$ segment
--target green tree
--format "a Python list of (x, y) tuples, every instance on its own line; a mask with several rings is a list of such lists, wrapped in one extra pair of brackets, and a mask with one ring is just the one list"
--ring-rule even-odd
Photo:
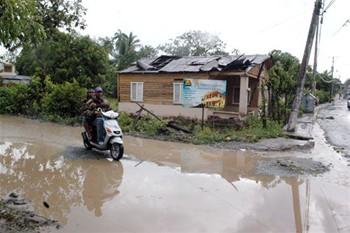
[(28, 46), (24, 47), (17, 59), (16, 65), (19, 72), (26, 75), (32, 75), (36, 74), (42, 77), (50, 76), (54, 83), (58, 83), (71, 82), (75, 80), (83, 87), (89, 88), (102, 84), (105, 80), (109, 66), (108, 54), (98, 43), (85, 36), (72, 35), (58, 32), (54, 39), (50, 39), (44, 42), (39, 46), (35, 48)]
[(83, 17), (86, 13), (86, 9), (82, 4), (82, 0), (36, 0), (36, 13), (41, 20), (43, 26), (46, 32), (49, 37), (57, 32), (58, 29), (63, 29), (69, 32), (73, 32), (75, 28), (85, 29), (86, 25), (85, 21)]
[(45, 37), (45, 34), (43, 26), (41, 23), (41, 19), (36, 15), (35, 0), (0, 0), (0, 45), (12, 51), (16, 49), (26, 43), (36, 44), (40, 40)]
[(295, 57), (288, 53), (277, 50), (273, 50), (270, 54), (272, 58), (273, 67), (269, 70), (269, 79), (267, 83), (269, 100), (269, 115), (273, 120), (277, 120), (281, 122), (285, 123), (287, 119), (293, 101), (294, 91), (296, 87), (296, 83), (298, 74), (299, 65), (299, 60)]
[(116, 61), (117, 69), (120, 70), (127, 68), (129, 65), (138, 59), (137, 49), (140, 45), (140, 40), (131, 32), (128, 34), (124, 33), (120, 30), (118, 30), (115, 34), (113, 38), (114, 45), (114, 51), (113, 55)]
[(138, 58), (152, 58), (157, 57), (158, 53), (158, 50), (155, 48), (151, 46), (147, 45), (143, 46), (142, 45), (138, 52)]
[(226, 44), (216, 35), (211, 34), (207, 32), (197, 31), (190, 31), (184, 33), (181, 35), (158, 47), (160, 50), (170, 55), (181, 56), (194, 56), (217, 55), (228, 55), (225, 51)]

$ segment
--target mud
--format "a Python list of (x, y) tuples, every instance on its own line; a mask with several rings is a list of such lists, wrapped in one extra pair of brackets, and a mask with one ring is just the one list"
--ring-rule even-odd
[(44, 217), (38, 215), (34, 213), (30, 201), (20, 197), (16, 193), (11, 193), (4, 199), (0, 199), (0, 232), (14, 233), (23, 232), (31, 233), (48, 231), (55, 228), (59, 230), (60, 226), (57, 221), (51, 220)]
[(272, 161), (270, 160), (263, 160), (258, 162), (257, 167), (257, 174), (266, 175), (276, 175), (284, 177), (287, 176), (295, 176), (296, 174), (301, 175), (312, 175), (316, 176), (329, 171), (332, 164), (325, 165), (322, 163), (311, 159), (299, 158), (290, 157), (288, 158), (279, 158)]
[[(208, 146), (194, 146), (189, 144), (173, 143), (130, 137), (125, 137), (126, 157), (119, 162), (111, 161), (107, 153), (84, 150), (81, 142), (79, 129), (13, 117), (0, 116), (0, 195), (5, 196), (9, 193), (14, 192), (30, 200), (35, 214), (58, 221), (63, 227), (52, 231), (68, 233), (73, 232), (303, 232), (347, 232), (350, 228), (350, 209), (348, 203), (350, 192), (350, 176), (346, 164), (336, 152), (324, 142), (322, 131), (316, 133), (321, 136), (315, 138), (315, 149), (310, 152), (270, 152), (258, 153), (250, 151), (236, 151), (213, 148)], [(265, 174), (260, 174), (259, 164), (263, 161), (290, 161), (290, 158), (320, 162), (325, 165), (332, 163), (330, 171), (314, 176), (296, 173), (292, 176), (282, 176), (280, 172)], [(44, 202), (48, 204), (49, 208), (44, 206)]]
[(222, 149), (239, 150), (243, 149), (247, 150), (264, 151), (290, 151), (301, 150), (299, 151), (309, 150), (313, 148), (314, 146), (314, 141), (310, 140), (300, 140), (288, 138), (276, 138), (272, 139), (263, 139), (256, 143), (234, 142), (230, 142), (218, 143), (211, 146)]

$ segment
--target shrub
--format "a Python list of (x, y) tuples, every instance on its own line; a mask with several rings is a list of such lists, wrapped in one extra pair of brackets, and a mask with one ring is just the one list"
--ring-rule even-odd
[(318, 96), (319, 102), (320, 104), (324, 103), (329, 102), (330, 98), (330, 93), (327, 91), (321, 90), (317, 90), (316, 93), (317, 98)]
[(27, 110), (30, 106), (29, 107), (30, 102), (28, 98), (28, 88), (26, 85), (22, 84), (15, 84), (5, 87), (0, 87), (0, 113), (19, 114), (25, 114)]
[(42, 111), (44, 115), (55, 115), (59, 116), (63, 118), (70, 118), (75, 117), (80, 115), (80, 109), (86, 95), (86, 89), (80, 87), (78, 82), (74, 81), (75, 82), (66, 82), (62, 84), (52, 84), (51, 91), (45, 94), (42, 101)]

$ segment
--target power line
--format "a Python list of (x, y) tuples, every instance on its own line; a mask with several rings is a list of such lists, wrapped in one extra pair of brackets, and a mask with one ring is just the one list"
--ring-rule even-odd
[(347, 20), (346, 20), (344, 24), (335, 32), (333, 36), (337, 35), (338, 33), (350, 23), (350, 19), (349, 19)]
[(331, 1), (324, 9), (322, 14), (326, 13), (331, 6), (333, 5), (336, 0), (331, 0)]

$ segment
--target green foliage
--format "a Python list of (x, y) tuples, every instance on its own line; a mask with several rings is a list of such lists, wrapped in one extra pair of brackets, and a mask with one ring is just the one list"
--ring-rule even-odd
[(194, 131), (194, 135), (193, 142), (195, 144), (208, 144), (218, 142), (226, 140), (224, 139), (229, 135), (225, 135), (225, 134), (214, 129), (208, 127), (204, 127), (202, 130), (200, 126), (197, 126)]
[(86, 95), (86, 89), (80, 87), (76, 81), (70, 83), (66, 82), (62, 84), (53, 84), (49, 78), (42, 79), (37, 77), (34, 77), (30, 85), (16, 84), (8, 86), (4, 86), (0, 87), (0, 114), (20, 114), (43, 118), (52, 121), (70, 123), (77, 122), (79, 118), (80, 114), (79, 110)]
[(272, 121), (267, 120), (267, 128), (264, 128), (260, 119), (256, 117), (249, 117), (246, 122), (247, 126), (239, 130), (229, 129), (219, 130), (207, 127), (204, 127), (202, 130), (198, 125), (194, 131), (193, 143), (198, 144), (208, 144), (225, 141), (237, 141), (256, 142), (261, 139), (266, 138), (275, 138), (283, 135), (281, 126), (278, 122)]
[[(167, 139), (179, 140), (189, 142), (196, 144), (208, 144), (226, 141), (240, 141), (255, 142), (264, 138), (275, 138), (283, 135), (281, 125), (274, 121), (267, 121), (267, 128), (264, 128), (260, 119), (256, 117), (252, 117), (247, 119), (247, 126), (241, 130), (227, 129), (222, 130), (213, 128), (206, 126), (202, 129), (198, 122), (193, 128), (193, 135), (182, 135), (181, 138), (175, 133), (171, 131), (169, 135), (167, 135)], [(149, 116), (145, 116), (140, 118), (134, 118), (127, 114), (122, 112), (119, 117), (118, 121), (124, 132), (140, 134), (147, 136), (158, 136), (165, 126), (162, 122)], [(195, 122), (185, 121), (190, 125), (184, 125), (188, 128), (191, 128), (191, 125)]]
[(198, 31), (188, 31), (177, 37), (171, 40), (167, 43), (159, 46), (158, 49), (170, 55), (181, 56), (193, 56), (216, 55), (228, 55), (225, 51), (226, 44), (216, 35), (211, 34), (206, 32)]
[(0, 45), (1, 45), (8, 49), (13, 50), (21, 46), (26, 43), (36, 44), (39, 41), (44, 38), (45, 34), (43, 26), (41, 23), (41, 19), (36, 14), (36, 0), (0, 0), (0, 23), (1, 27), (0, 32)]
[(273, 66), (269, 72), (269, 79), (266, 85), (268, 89), (269, 102), (268, 104), (269, 108), (269, 112), (268, 114), (271, 119), (282, 122), (287, 122), (288, 114), (291, 108), (295, 94), (296, 87), (299, 68), (299, 62), (297, 58), (288, 53), (283, 52), (278, 50), (273, 50), (270, 54), (272, 58)]
[(51, 38), (62, 29), (71, 32), (76, 28), (84, 29), (86, 25), (83, 17), (86, 13), (86, 9), (82, 6), (82, 0), (4, 0), (0, 0), (0, 23), (1, 27), (0, 34), (0, 45), (12, 51), (24, 45), (30, 46), (37, 45), (46, 37)]
[(57, 115), (63, 118), (71, 118), (80, 115), (80, 109), (86, 95), (86, 89), (80, 87), (77, 81), (71, 83), (67, 82), (60, 84), (52, 85), (51, 91), (48, 93), (46, 93), (42, 101), (42, 109), (46, 115)]
[(148, 116), (149, 115), (139, 118), (134, 118), (125, 113), (121, 113), (118, 120), (120, 125), (122, 128), (124, 132), (135, 132), (144, 134), (148, 136), (153, 136), (157, 135), (160, 130), (165, 127), (164, 123), (152, 117)]
[(85, 29), (86, 25), (85, 21), (83, 17), (86, 13), (86, 8), (84, 8), (82, 4), (82, 0), (36, 0), (36, 11), (37, 15), (40, 19), (48, 37), (55, 33), (60, 29), (67, 30), (65, 31), (72, 32), (76, 28)]
[(317, 90), (316, 93), (316, 95), (318, 99), (320, 104), (329, 102), (331, 100), (330, 96), (330, 92), (328, 91), (321, 90)]
[(18, 114), (22, 114), (26, 112), (28, 109), (29, 102), (28, 99), (29, 89), (26, 85), (20, 84), (16, 84), (18, 85), (13, 85), (6, 87), (0, 87), (0, 113)]
[(108, 54), (102, 47), (88, 37), (84, 36), (71, 35), (62, 33), (57, 33), (55, 37), (44, 42), (36, 48), (30, 47), (25, 47), (21, 52), (17, 59), (16, 66), (19, 73), (27, 75), (33, 75), (38, 74), (41, 76), (50, 76), (52, 81), (56, 83), (73, 82), (74, 79), (83, 87), (87, 88), (96, 87), (105, 81), (107, 75), (112, 76), (108, 59)]

